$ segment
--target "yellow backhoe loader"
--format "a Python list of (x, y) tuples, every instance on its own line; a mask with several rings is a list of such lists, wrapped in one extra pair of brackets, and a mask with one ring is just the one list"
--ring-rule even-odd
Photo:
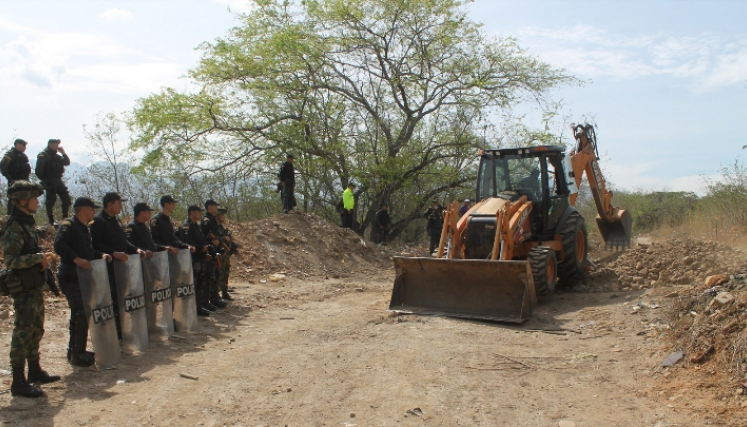
[(607, 247), (624, 248), (630, 245), (632, 218), (629, 212), (614, 207), (611, 203), (613, 194), (608, 189), (599, 167), (596, 136), (593, 125), (573, 125), (576, 147), (567, 155), (563, 146), (544, 146), (488, 150), (481, 150), (476, 192), (479, 202), (459, 219), (457, 202), (453, 202), (444, 212), (444, 223), (439, 246), (434, 258), (394, 257), (396, 276), (389, 310), (404, 313), (432, 314), (522, 323), (530, 316), (536, 303), (536, 295), (546, 295), (553, 292), (558, 281), (563, 285), (569, 284), (584, 274), (587, 264), (588, 247), (585, 221), (575, 206), (579, 186), (585, 173), (598, 211), (597, 225)]

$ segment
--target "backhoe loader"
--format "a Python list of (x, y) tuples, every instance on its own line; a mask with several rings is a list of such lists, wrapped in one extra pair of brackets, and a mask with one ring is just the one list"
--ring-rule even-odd
[(389, 310), (394, 312), (431, 314), (521, 323), (530, 317), (538, 296), (552, 293), (558, 282), (566, 286), (582, 276), (587, 266), (588, 247), (585, 221), (575, 206), (579, 187), (585, 173), (598, 211), (596, 221), (606, 247), (623, 248), (630, 246), (632, 218), (629, 212), (614, 207), (611, 202), (613, 194), (608, 190), (600, 168), (596, 137), (593, 125), (572, 125), (576, 146), (568, 155), (564, 147), (550, 146), (481, 150), (476, 189), (477, 203), (460, 219), (456, 200), (445, 210), (440, 245), (432, 258), (394, 257), (396, 276)]

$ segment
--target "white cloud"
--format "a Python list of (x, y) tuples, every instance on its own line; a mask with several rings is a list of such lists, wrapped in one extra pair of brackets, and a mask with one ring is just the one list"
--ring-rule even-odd
[(132, 12), (122, 9), (112, 8), (98, 14), (97, 17), (101, 20), (109, 22), (118, 21), (127, 21), (131, 19), (133, 15)]
[(744, 82), (747, 78), (747, 33), (737, 38), (707, 33), (695, 36), (677, 37), (664, 33), (658, 33), (635, 37), (626, 36), (587, 26), (577, 26), (570, 28), (549, 29), (529, 27), (519, 32), (520, 42), (530, 47), (532, 52), (549, 62), (583, 78), (608, 77), (627, 80), (648, 76), (667, 76), (690, 79), (695, 92)]
[(693, 192), (701, 196), (705, 195), (708, 181), (719, 182), (723, 180), (722, 174), (710, 174), (690, 175), (675, 177), (658, 175), (655, 171), (660, 170), (660, 165), (655, 162), (628, 164), (619, 164), (605, 161), (602, 167), (605, 178), (617, 188), (628, 191), (684, 191)]
[(222, 4), (227, 5), (232, 12), (236, 12), (244, 14), (250, 13), (254, 8), (254, 2), (250, 0), (213, 0), (216, 2)]

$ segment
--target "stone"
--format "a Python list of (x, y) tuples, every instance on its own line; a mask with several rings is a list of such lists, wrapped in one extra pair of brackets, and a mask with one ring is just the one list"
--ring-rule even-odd
[(709, 276), (705, 279), (705, 284), (707, 287), (711, 287), (719, 285), (729, 280), (729, 275), (725, 273), (724, 273), (722, 274), (721, 274)]
[(287, 277), (285, 274), (274, 273), (276, 274), (273, 274), (268, 277), (269, 281), (274, 282), (286, 281)]
[(4, 320), (9, 318), (10, 316), (10, 312), (7, 310), (0, 310), (0, 320)]
[(721, 292), (710, 302), (709, 307), (715, 309), (721, 308), (731, 303), (735, 300), (734, 296), (728, 292)]

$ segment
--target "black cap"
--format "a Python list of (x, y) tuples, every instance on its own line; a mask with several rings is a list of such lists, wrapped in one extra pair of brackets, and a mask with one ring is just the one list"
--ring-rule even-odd
[(27, 145), (27, 142), (24, 140), (19, 138), (14, 140), (14, 145), (17, 144)]
[(213, 199), (209, 199), (207, 200), (206, 200), (204, 205), (206, 210), (210, 205), (220, 206), (218, 202), (217, 202)]
[(136, 216), (145, 211), (155, 211), (145, 202), (140, 202), (134, 205), (134, 215)]
[(287, 156), (287, 158), (292, 159), (294, 159), (294, 156), (292, 154), (288, 153)]
[(102, 207), (100, 206), (95, 204), (95, 203), (92, 198), (84, 197), (78, 197), (75, 201), (73, 205), (74, 208), (81, 207), (90, 207), (94, 209), (97, 209)]
[(49, 139), (48, 141), (48, 145), (51, 144), (55, 143), (59, 143), (61, 142), (60, 139)]
[(109, 192), (104, 195), (104, 196), (102, 201), (105, 208), (109, 203), (115, 202), (116, 200), (127, 201), (127, 199), (122, 198), (121, 194), (116, 192)]
[(356, 184), (352, 182), (349, 182), (348, 187), (354, 187), (355, 189), (356, 185)]
[(175, 199), (174, 199), (173, 195), (165, 195), (161, 197), (160, 201), (160, 205), (163, 206), (167, 203), (176, 203), (179, 201)]
[(434, 204), (438, 204), (439, 202), (439, 201), (434, 199), (431, 203)]
[(188, 213), (190, 213), (194, 211), (199, 211), (201, 212), (205, 210), (196, 205), (190, 205), (187, 210), (188, 210)]
[(223, 207), (220, 207), (217, 212), (217, 216), (224, 215), (228, 212), (227, 208)]

